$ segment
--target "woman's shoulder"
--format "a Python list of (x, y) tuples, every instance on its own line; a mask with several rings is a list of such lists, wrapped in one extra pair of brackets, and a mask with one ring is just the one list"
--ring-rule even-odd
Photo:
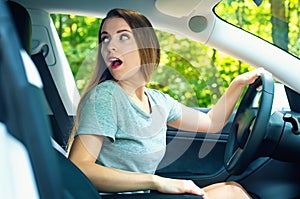
[(116, 94), (117, 83), (113, 82), (115, 81), (105, 80), (107, 81), (102, 82), (96, 86), (88, 92), (84, 99), (83, 106), (86, 105), (95, 105), (99, 106), (99, 103), (103, 105), (106, 105), (111, 103), (115, 100), (113, 100)]
[(148, 88), (146, 88), (146, 93), (150, 96), (152, 100), (158, 103), (164, 104), (165, 106), (169, 105), (171, 106), (178, 103), (178, 101), (176, 100), (168, 94), (163, 92), (159, 90)]
[(150, 88), (146, 88), (146, 93), (153, 99), (157, 100), (161, 100), (165, 101), (168, 100), (169, 96), (169, 95), (159, 90), (154, 89)]
[(115, 90), (117, 87), (117, 83), (115, 81), (109, 80), (105, 80), (107, 81), (102, 82), (96, 86), (93, 90), (95, 92), (101, 94), (112, 94)]
[(108, 80), (97, 85), (93, 88), (86, 94), (85, 99), (84, 101), (88, 101), (93, 100), (93, 101), (97, 99), (107, 99), (112, 98), (114, 90), (115, 90), (116, 85), (115, 85), (116, 83), (112, 81)]
[(107, 81), (104, 81), (100, 83), (95, 87), (98, 89), (104, 89), (102, 90), (114, 88), (118, 85), (117, 84), (115, 81), (109, 80), (105, 80)]
[(146, 93), (154, 96), (164, 96), (165, 95), (162, 91), (151, 88), (146, 88), (145, 91), (146, 89)]

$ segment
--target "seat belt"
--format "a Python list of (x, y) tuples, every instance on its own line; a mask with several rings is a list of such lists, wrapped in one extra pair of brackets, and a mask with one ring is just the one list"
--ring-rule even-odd
[(54, 115), (49, 115), (50, 120), (52, 125), (53, 133), (53, 138), (65, 151), (66, 149), (70, 133), (73, 126), (74, 119), (73, 116), (68, 116), (67, 112), (60, 97), (59, 93), (51, 74), (47, 64), (44, 56), (42, 52), (31, 55), (31, 57), (37, 68), (40, 74), (44, 87), (44, 92), (50, 107)]

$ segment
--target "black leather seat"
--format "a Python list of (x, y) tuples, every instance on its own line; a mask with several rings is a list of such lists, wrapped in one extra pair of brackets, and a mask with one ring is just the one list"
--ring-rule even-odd
[(29, 54), (27, 55), (31, 55), (31, 47), (32, 29), (32, 25), (29, 13), (27, 11), (23, 6), (17, 3), (12, 1), (8, 1), (8, 4), (10, 8), (11, 12), (15, 25), (17, 32), (19, 36), (22, 48)]
[[(1, 16), (0, 36), (1, 40), (0, 45), (1, 50), (0, 53), (0, 85), (1, 113), (1, 120), (6, 126), (11, 135), (20, 141), (25, 147), (28, 153), (39, 192), (40, 198), (63, 198), (63, 190), (61, 184), (61, 177), (57, 159), (56, 157), (49, 138), (51, 133), (46, 117), (43, 113), (41, 97), (42, 91), (36, 81), (29, 82), (25, 70), (25, 63), (29, 74), (35, 71), (29, 71), (34, 67), (31, 62), (25, 61), (30, 59), (27, 53), (30, 52), (30, 46), (25, 41), (22, 35), (18, 40), (17, 26), (22, 25), (26, 28), (31, 28), (31, 24), (24, 22), (30, 19), (29, 14), (18, 4), (12, 2), (0, 1), (0, 18)], [(12, 19), (22, 20), (20, 24)], [(25, 39), (27, 42), (31, 35), (27, 35)], [(22, 16), (19, 18), (14, 15)], [(16, 27), (12, 26), (15, 22)], [(11, 12), (8, 11), (10, 7)]]
[[(28, 88), (21, 88), (27, 97), (23, 98), (12, 96), (10, 100), (14, 102), (13, 104), (8, 104), (6, 109), (9, 113), (14, 115), (16, 119), (4, 118), (4, 122), (8, 124), (13, 135), (19, 139), (26, 147), (31, 158), (38, 189), (41, 198), (79, 198), (77, 199), (86, 198), (101, 198), (96, 189), (85, 175), (69, 160), (59, 152), (54, 150), (51, 144), (50, 136), (52, 135), (48, 118), (43, 111), (41, 99), (42, 90), (31, 85), (26, 82), (25, 83), (29, 85)], [(31, 51), (31, 22), (30, 15), (24, 7), (17, 3), (9, 1), (8, 5), (14, 20), (21, 45), (21, 48), (25, 49), (29, 55)], [(18, 72), (24, 70), (21, 59), (19, 63), (13, 63), (17, 60), (11, 60), (13, 66), (20, 67)], [(16, 78), (21, 79), (26, 81), (26, 78), (12, 77), (14, 83)], [(15, 53), (19, 54), (20, 49), (16, 49)], [(20, 72), (18, 76), (25, 75)], [(16, 109), (21, 106), (21, 110)], [(15, 90), (14, 86), (11, 90)], [(14, 45), (13, 46), (18, 47), (18, 45)], [(17, 95), (21, 94), (19, 91)], [(14, 128), (17, 126), (21, 128)]]

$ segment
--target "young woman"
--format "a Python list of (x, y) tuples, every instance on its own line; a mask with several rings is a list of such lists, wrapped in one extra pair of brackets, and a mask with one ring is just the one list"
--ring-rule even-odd
[(162, 92), (144, 87), (149, 80), (150, 76), (157, 67), (160, 59), (160, 47), (155, 33), (150, 23), (144, 15), (133, 11), (113, 8), (102, 22), (98, 34), (99, 41), (98, 62), (89, 85), (79, 104), (77, 117), (71, 138), (72, 145), (68, 156), (88, 177), (100, 192), (146, 192), (150, 190), (155, 190), (163, 193), (180, 194), (186, 193), (199, 195), (205, 198), (251, 198), (239, 184), (232, 182), (217, 183), (203, 188), (198, 187), (190, 180), (171, 179), (158, 176), (154, 173), (165, 152), (167, 125), (186, 131), (194, 131), (212, 133), (219, 132), (227, 122), (245, 86), (254, 82), (260, 72), (256, 70), (240, 75), (233, 80), (225, 93), (207, 114), (202, 113), (181, 104)]

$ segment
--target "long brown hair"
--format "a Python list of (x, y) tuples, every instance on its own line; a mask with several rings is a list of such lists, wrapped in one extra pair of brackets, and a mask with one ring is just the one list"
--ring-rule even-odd
[(108, 80), (112, 80), (113, 77), (107, 67), (101, 54), (101, 33), (104, 22), (108, 19), (113, 18), (120, 18), (124, 19), (133, 31), (133, 34), (137, 43), (141, 60), (141, 69), (144, 75), (146, 82), (149, 82), (151, 74), (153, 73), (159, 64), (160, 60), (160, 48), (158, 40), (155, 32), (149, 20), (145, 16), (138, 12), (130, 10), (120, 9), (113, 9), (108, 12), (106, 17), (101, 22), (98, 34), (98, 44), (97, 62), (91, 78), (89, 83), (86, 88), (82, 96), (78, 105), (76, 119), (71, 133), (69, 138), (68, 149), (69, 150), (73, 141), (75, 132), (76, 132), (80, 118), (81, 108), (83, 102), (87, 94), (96, 86), (102, 82)]

